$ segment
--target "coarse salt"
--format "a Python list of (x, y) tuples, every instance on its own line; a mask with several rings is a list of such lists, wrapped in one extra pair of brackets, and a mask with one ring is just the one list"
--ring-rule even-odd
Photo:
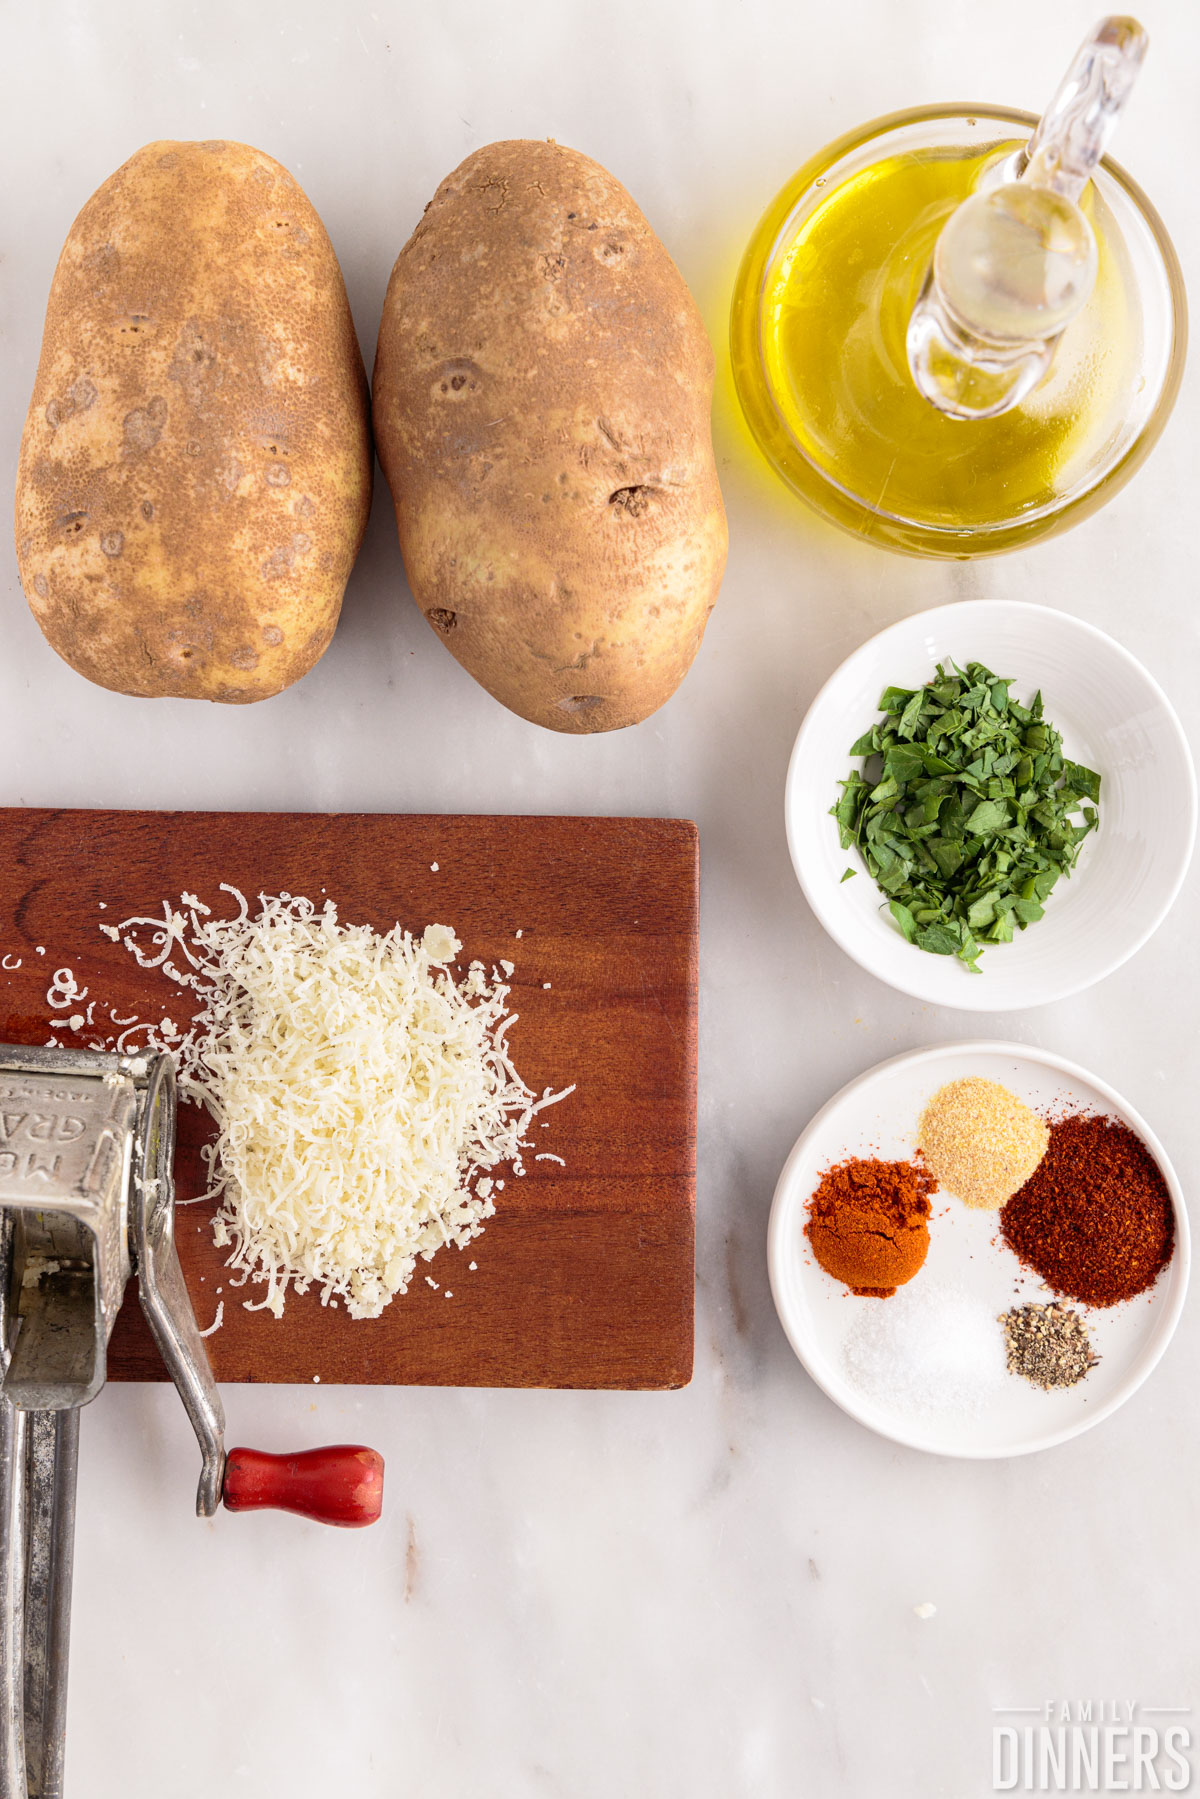
[(848, 1379), (859, 1392), (894, 1411), (911, 1415), (975, 1417), (1007, 1381), (1004, 1339), (993, 1307), (956, 1285), (935, 1285), (925, 1278), (903, 1287), (892, 1298), (857, 1300), (858, 1314), (843, 1344), (842, 1359)]

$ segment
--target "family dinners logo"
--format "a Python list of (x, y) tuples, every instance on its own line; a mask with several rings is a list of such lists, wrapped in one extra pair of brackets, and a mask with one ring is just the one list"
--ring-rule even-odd
[(1135, 1700), (1096, 1699), (1088, 1700), (1047, 1699), (1037, 1706), (993, 1707), (992, 1754), (992, 1787), (994, 1792), (1059, 1793), (1114, 1793), (1187, 1792), (1192, 1785), (1190, 1706), (1149, 1706)]

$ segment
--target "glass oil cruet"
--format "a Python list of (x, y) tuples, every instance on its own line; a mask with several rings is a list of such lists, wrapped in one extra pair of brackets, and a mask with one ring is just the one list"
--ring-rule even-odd
[(731, 328), (732, 370), (750, 429), (778, 473), (829, 518), (870, 539), (911, 553), (962, 558), (1008, 549), (1066, 527), (1103, 503), (1139, 466), (1166, 422), (1179, 385), (1186, 345), (1186, 303), (1178, 261), (1162, 223), (1141, 190), (1103, 153), (1146, 53), (1147, 34), (1134, 19), (1109, 16), (1087, 37), (1041, 121), (1006, 107), (946, 105), (889, 115), (830, 145), (801, 169), (768, 209), (746, 252), (735, 291)]

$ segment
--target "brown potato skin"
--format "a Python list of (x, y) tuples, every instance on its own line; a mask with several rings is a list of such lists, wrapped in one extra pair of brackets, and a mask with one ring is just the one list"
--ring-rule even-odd
[(379, 456), (392, 493), (407, 576), (416, 602), (448, 649), (492, 694), (520, 716), (554, 730), (581, 733), (620, 728), (647, 718), (673, 694), (696, 654), (723, 573), (728, 537), (710, 437), (714, 358), (698, 310), (677, 268), (626, 190), (598, 162), (555, 143), (515, 140), (492, 144), (471, 155), (443, 182), (392, 270), (381, 323), (373, 382), (374, 425)]
[(21, 445), (16, 498), (17, 559), (28, 602), (50, 645), (80, 674), (119, 693), (245, 703), (276, 694), (306, 673), (328, 646), (369, 512), (373, 472), (366, 381), (340, 268), (318, 215), (294, 179), (275, 160), (244, 144), (159, 141), (140, 149), (89, 199), (70, 230), (53, 279), (38, 371)]

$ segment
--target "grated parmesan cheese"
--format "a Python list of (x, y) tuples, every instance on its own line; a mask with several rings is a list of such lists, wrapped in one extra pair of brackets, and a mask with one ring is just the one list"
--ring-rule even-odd
[[(535, 1114), (575, 1090), (534, 1095), (513, 1068), (505, 1037), (516, 1016), (505, 1011), (508, 987), (488, 981), (479, 962), (459, 984), (448, 966), (462, 948), (451, 928), (433, 923), (416, 939), (398, 926), (386, 934), (339, 922), (335, 904), (285, 895), (261, 895), (255, 917), (241, 894), (230, 887), (239, 915), (221, 919), (184, 896), (187, 917), (164, 903), (162, 918), (126, 918), (118, 930), (140, 965), (180, 978), (173, 956), (186, 963), (199, 1006), (194, 1023), (171, 1047), (177, 1058), (181, 1093), (204, 1104), (217, 1123), (217, 1142), (205, 1151), (220, 1208), (213, 1221), (215, 1242), (230, 1249), (228, 1264), (267, 1292), (246, 1308), (281, 1315), (289, 1286), (302, 1293), (315, 1283), (325, 1304), (340, 1297), (353, 1318), (374, 1317), (407, 1288), (417, 1265), (446, 1244), (467, 1245), (495, 1211), (489, 1170), (506, 1161), (520, 1172), (520, 1153)], [(152, 1026), (137, 1023), (122, 1033), (146, 1032), (146, 1048), (163, 1047)], [(141, 948), (138, 933), (150, 933), (151, 954)]]
[(72, 970), (68, 966), (56, 970), (46, 994), (46, 1001), (52, 1009), (65, 1009), (77, 1001), (85, 999), (89, 991), (86, 987), (82, 989), (78, 987)]

